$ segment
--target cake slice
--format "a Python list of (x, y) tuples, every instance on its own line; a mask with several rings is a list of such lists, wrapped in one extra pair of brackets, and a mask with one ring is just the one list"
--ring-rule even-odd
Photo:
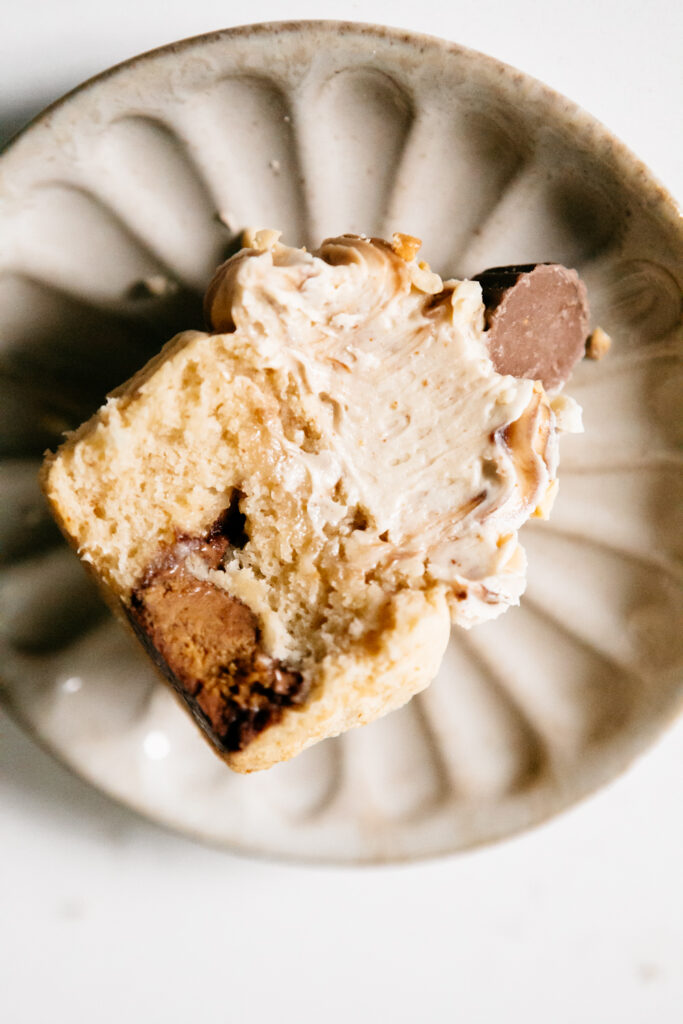
[[(205, 299), (211, 333), (188, 331), (177, 336), (44, 462), (43, 485), (59, 524), (216, 749), (234, 770), (249, 772), (291, 757), (314, 742), (371, 720), (406, 702), (436, 676), (453, 622), (468, 629), (516, 604), (525, 586), (525, 561), (516, 533), (529, 516), (546, 516), (556, 490), (558, 432), (581, 427), (572, 399), (550, 394), (540, 381), (498, 372), (492, 358), (505, 358), (506, 308), (517, 308), (509, 289), (529, 288), (524, 268), (503, 283), (486, 309), (479, 281), (444, 281), (416, 259), (417, 241), (396, 234), (392, 244), (355, 235), (329, 239), (313, 254), (281, 244), (277, 232), (261, 231), (248, 237), (246, 247), (218, 270)], [(571, 330), (558, 342), (567, 358), (551, 360), (556, 392), (560, 362), (565, 380), (587, 333), (585, 294), (573, 271), (563, 269), (562, 282), (576, 296)]]

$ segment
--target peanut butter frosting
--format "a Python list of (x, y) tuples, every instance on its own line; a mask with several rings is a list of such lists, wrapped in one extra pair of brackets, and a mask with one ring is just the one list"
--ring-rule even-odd
[[(257, 351), (262, 365), (294, 377), (305, 414), (319, 426), (325, 442), (316, 452), (299, 452), (290, 465), (291, 487), (307, 487), (309, 528), (321, 537), (354, 507), (363, 508), (364, 529), (355, 531), (344, 552), (351, 566), (400, 586), (436, 585), (445, 587), (454, 622), (467, 627), (496, 615), (518, 599), (524, 587), (525, 556), (517, 541), (517, 530), (529, 516), (547, 516), (556, 490), (557, 436), (562, 429), (581, 430), (579, 409), (568, 397), (549, 398), (540, 383), (497, 373), (487, 349), (481, 287), (476, 281), (444, 281), (416, 258), (416, 240), (396, 235), (393, 242), (348, 235), (326, 241), (315, 255), (280, 244), (278, 232), (262, 231), (247, 236), (247, 248), (218, 270), (206, 294), (206, 313), (216, 331), (235, 331)], [(332, 497), (342, 483), (344, 502)]]

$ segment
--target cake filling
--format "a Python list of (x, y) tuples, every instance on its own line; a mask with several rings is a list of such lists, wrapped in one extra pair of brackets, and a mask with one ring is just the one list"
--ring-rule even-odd
[(307, 687), (301, 674), (286, 667), (263, 651), (257, 619), (244, 602), (211, 583), (198, 578), (187, 570), (188, 554), (201, 558), (209, 568), (219, 569), (222, 559), (232, 546), (224, 531), (235, 528), (235, 505), (230, 505), (204, 538), (179, 537), (175, 543), (161, 552), (131, 596), (129, 616), (136, 631), (166, 677), (185, 701), (190, 703), (195, 716), (217, 744), (226, 751), (240, 750), (261, 731), (280, 718), (284, 707), (302, 703), (306, 696)]

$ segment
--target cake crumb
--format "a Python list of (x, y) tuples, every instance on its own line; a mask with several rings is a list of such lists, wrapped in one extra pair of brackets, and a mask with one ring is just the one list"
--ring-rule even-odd
[(421, 239), (405, 234), (398, 232), (393, 232), (391, 247), (396, 254), (407, 262), (414, 259), (422, 244)]
[(612, 339), (601, 327), (597, 327), (589, 336), (586, 343), (586, 357), (593, 360), (601, 360), (609, 351), (612, 344)]
[(134, 283), (129, 290), (130, 297), (136, 299), (142, 299), (162, 297), (177, 292), (178, 284), (163, 274), (149, 276)]

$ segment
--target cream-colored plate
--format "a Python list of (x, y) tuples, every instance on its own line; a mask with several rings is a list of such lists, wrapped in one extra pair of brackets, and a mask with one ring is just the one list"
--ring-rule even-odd
[[(225, 846), (287, 857), (354, 862), (422, 857), (487, 842), (539, 822), (610, 779), (650, 742), (681, 703), (683, 650), (681, 578), (683, 463), (681, 452), (682, 345), (674, 333), (680, 319), (682, 234), (672, 202), (640, 163), (599, 125), (569, 102), (509, 67), (445, 42), (374, 27), (317, 22), (237, 28), (144, 55), (88, 83), (40, 117), (0, 160), (1, 580), (0, 652), (7, 705), (54, 753), (103, 790), (157, 820)], [(176, 329), (201, 325), (199, 297), (208, 277), (243, 225), (279, 226), (287, 243), (314, 245), (331, 232), (356, 231), (386, 235), (397, 229), (422, 237), (425, 256), (445, 275), (466, 275), (502, 263), (556, 260), (577, 266), (587, 282), (594, 318), (615, 337), (609, 358), (579, 366), (569, 390), (584, 406), (586, 434), (563, 440), (560, 496), (551, 521), (522, 531), (530, 562), (528, 591), (521, 606), (491, 625), (455, 633), (440, 676), (428, 691), (385, 720), (314, 748), (287, 765), (250, 777), (234, 776), (210, 751), (160, 683), (140, 651), (103, 609), (73, 554), (56, 537), (38, 493), (35, 478), (42, 450), (89, 413)]]

